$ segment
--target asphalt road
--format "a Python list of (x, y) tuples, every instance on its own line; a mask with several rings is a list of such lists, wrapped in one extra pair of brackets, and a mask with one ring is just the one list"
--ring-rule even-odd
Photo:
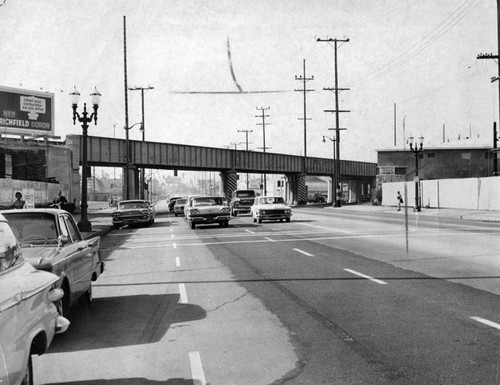
[(409, 215), (407, 224), (402, 213), (373, 213), (315, 208), (296, 208), (291, 223), (269, 222), (255, 225), (247, 215), (233, 219), (229, 228), (206, 226), (191, 231), (180, 216), (160, 215), (152, 227), (126, 229), (110, 232), (101, 242), (107, 270), (94, 285), (94, 304), (89, 308), (82, 305), (72, 310), (70, 330), (56, 338), (48, 354), (34, 360), (36, 383), (84, 385), (111, 384), (160, 384), (164, 385), (213, 384), (491, 384), (499, 382), (500, 365), (499, 348), (500, 337), (498, 237), (500, 229), (497, 223)]

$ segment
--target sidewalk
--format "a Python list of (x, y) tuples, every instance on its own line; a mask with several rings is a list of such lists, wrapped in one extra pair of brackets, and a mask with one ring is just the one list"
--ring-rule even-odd
[[(466, 220), (473, 220), (493, 222), (500, 222), (500, 211), (475, 210), (440, 208), (441, 209), (433, 208), (421, 208), (421, 212), (415, 212), (412, 207), (407, 207), (408, 215), (415, 216), (415, 215), (422, 216), (428, 216), (448, 218), (454, 218)], [(363, 204), (345, 205), (340, 208), (335, 208), (328, 206), (326, 207), (334, 210), (357, 211), (371, 212), (390, 213), (397, 215), (405, 215), (405, 207), (401, 207), (401, 211), (398, 212), (396, 206), (379, 206), (368, 203)]]

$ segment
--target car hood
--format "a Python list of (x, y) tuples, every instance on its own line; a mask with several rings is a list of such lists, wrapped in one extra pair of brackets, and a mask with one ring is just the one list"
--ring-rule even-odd
[(278, 210), (291, 209), (290, 207), (284, 204), (267, 204), (265, 205), (260, 205), (254, 206), (257, 208), (263, 210)]
[[(34, 269), (28, 262), (24, 262), (19, 266), (11, 270), (13, 271), (5, 272), (0, 279), (0, 312), (12, 307), (22, 299), (28, 298), (47, 288), (59, 279), (56, 275)], [(15, 293), (22, 293), (20, 298), (20, 296)]]

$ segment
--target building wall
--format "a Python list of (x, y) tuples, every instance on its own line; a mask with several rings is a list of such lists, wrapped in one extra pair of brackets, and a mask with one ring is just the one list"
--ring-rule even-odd
[[(419, 188), (419, 195), (422, 207), (439, 208), (449, 208), (479, 210), (500, 210), (500, 177), (487, 177), (484, 178), (444, 179), (436, 180), (426, 180), (420, 181)], [(415, 182), (393, 182), (393, 183), (382, 183), (382, 205), (387, 206), (397, 206), (396, 196), (399, 190), (403, 196), (404, 195), (406, 183), (406, 197), (405, 204), (412, 207), (414, 206), (415, 198)]]
[[(493, 175), (493, 154), (490, 147), (460, 147), (458, 148), (429, 148), (418, 154), (418, 174), (421, 179), (435, 179), (458, 178), (485, 177)], [(377, 175), (381, 175), (385, 172), (390, 172), (391, 167), (394, 168), (395, 174), (405, 176), (407, 180), (414, 180), (416, 163), (415, 155), (409, 151), (397, 150), (382, 150), (378, 152), (378, 170)]]

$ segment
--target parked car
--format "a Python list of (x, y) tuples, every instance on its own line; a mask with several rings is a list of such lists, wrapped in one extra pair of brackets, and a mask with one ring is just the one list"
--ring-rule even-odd
[(21, 248), (13, 232), (4, 216), (0, 215), (0, 364), (0, 384), (17, 385), (33, 384), (32, 354), (42, 355), (47, 352), (49, 346), (53, 339), (54, 334), (66, 331), (69, 325), (69, 321), (58, 314), (55, 302), (60, 301), (64, 294), (62, 290), (54, 285), (59, 279), (56, 275), (46, 272), (37, 270), (30, 264), (23, 259)]
[(290, 222), (292, 214), (292, 208), (286, 205), (282, 197), (265, 196), (261, 196), (255, 198), (253, 206), (251, 208), (251, 214), (254, 222), (262, 223), (263, 220), (276, 220)]
[(184, 198), (182, 197), (171, 197), (169, 200), (168, 207), (170, 212), (172, 212), (174, 211), (174, 207), (176, 200)]
[(88, 240), (84, 240), (71, 214), (63, 210), (55, 209), (27, 209), (23, 210), (7, 210), (2, 213), (9, 222), (23, 250), (24, 258), (37, 269), (46, 271), (56, 274), (59, 278), (57, 286), (63, 289), (65, 294), (58, 306), (60, 314), (65, 315), (69, 314), (69, 308), (73, 305), (82, 297), (87, 300), (88, 305), (92, 303), (92, 282), (97, 280), (100, 275), (104, 270), (104, 265), (100, 257), (100, 236), (94, 237)]
[(229, 207), (224, 202), (224, 198), (216, 196), (195, 196), (188, 199), (188, 205), (185, 210), (186, 214), (186, 219), (191, 229), (195, 229), (196, 225), (205, 224), (219, 224), (220, 226), (227, 227), (231, 218)]
[(184, 215), (184, 209), (187, 203), (187, 199), (183, 198), (176, 200), (174, 206), (174, 210), (173, 210), (176, 217), (179, 215)]
[(150, 204), (150, 202), (143, 200), (125, 200), (118, 203), (117, 210), (112, 213), (112, 221), (115, 228), (117, 229), (125, 225), (135, 224), (148, 226), (154, 223), (155, 213), (154, 206)]
[(256, 194), (254, 190), (235, 190), (232, 194), (231, 200), (229, 204), (231, 213), (232, 216), (236, 216), (240, 213), (250, 213)]

